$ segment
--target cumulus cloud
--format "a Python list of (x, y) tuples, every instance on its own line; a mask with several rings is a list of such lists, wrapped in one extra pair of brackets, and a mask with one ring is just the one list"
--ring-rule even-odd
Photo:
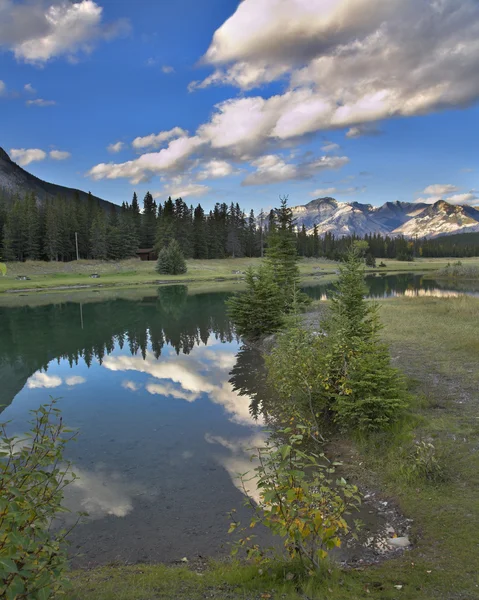
[(10, 0), (0, 0), (0, 45), (12, 51), (17, 60), (35, 64), (41, 64), (60, 56), (74, 57), (79, 52), (90, 52), (97, 41), (111, 39), (126, 31), (128, 27), (127, 21), (122, 20), (106, 25), (102, 24), (103, 8), (92, 0), (82, 0), (75, 2), (67, 2), (63, 0), (32, 0), (28, 2), (14, 2)]
[[(216, 31), (203, 61), (218, 68), (205, 84), (224, 82), (247, 90), (270, 80), (271, 71), (278, 77), (287, 73), (290, 78), (290, 93), (301, 94), (305, 89), (311, 92), (314, 99), (304, 111), (309, 113), (312, 129), (315, 115), (322, 127), (353, 127), (390, 117), (423, 114), (472, 102), (479, 97), (479, 6), (475, 0), (425, 0), (419, 3), (413, 0), (243, 0), (233, 15)], [(353, 128), (352, 137), (362, 131)]]
[(147, 136), (135, 138), (132, 143), (133, 148), (140, 150), (147, 148), (151, 148), (154, 149), (159, 148), (165, 144), (169, 140), (187, 136), (187, 132), (179, 127), (175, 127), (172, 129), (167, 131), (163, 131), (158, 134), (151, 134)]
[(296, 179), (307, 179), (313, 176), (318, 172), (328, 169), (339, 169), (350, 161), (347, 157), (336, 157), (324, 156), (306, 161), (295, 163), (287, 163), (282, 156), (272, 154), (263, 156), (251, 162), (251, 164), (256, 170), (247, 176), (241, 184), (245, 186), (252, 185), (261, 185), (281, 182)]
[(31, 83), (27, 83), (24, 87), (24, 90), (28, 93), (32, 94), (36, 94), (37, 92), (38, 91), (34, 88), (33, 87)]
[(197, 137), (180, 137), (170, 142), (167, 148), (164, 148), (158, 152), (143, 154), (137, 159), (121, 163), (101, 163), (92, 168), (87, 174), (96, 180), (109, 179), (128, 178), (134, 184), (149, 181), (154, 174), (160, 175), (170, 172), (179, 172), (184, 165), (186, 161), (198, 146), (202, 144), (202, 140)]
[(225, 177), (231, 175), (235, 172), (234, 168), (232, 164), (226, 161), (222, 160), (210, 160), (204, 164), (200, 171), (197, 175), (197, 180), (215, 179)]
[[(190, 89), (224, 83), (248, 90), (273, 80), (284, 79), (284, 89), (272, 96), (243, 95), (220, 102), (214, 108), (210, 119), (200, 125), (194, 135), (178, 134), (183, 150), (177, 158), (178, 147), (171, 144), (160, 153), (146, 154), (135, 161), (118, 165), (98, 165), (89, 172), (95, 178), (129, 177), (134, 182), (147, 180), (153, 174), (164, 174), (187, 167), (192, 169), (196, 161), (218, 160), (241, 164), (249, 163), (260, 173), (249, 175), (246, 181), (284, 181), (287, 174), (298, 179), (298, 169), (284, 160), (263, 158), (276, 155), (280, 150), (296, 146), (309, 136), (326, 130), (345, 129), (349, 138), (380, 134), (377, 123), (387, 118), (421, 115), (448, 108), (462, 107), (479, 99), (479, 5), (476, 0), (355, 0), (242, 0), (235, 12), (215, 33), (203, 60), (215, 70), (205, 81), (193, 83)], [(135, 139), (134, 147), (139, 150), (157, 148), (171, 139), (162, 133)]]
[(54, 160), (59, 160), (57, 161), (65, 160), (71, 157), (71, 153), (66, 151), (51, 150), (49, 154), (50, 158)]
[(161, 69), (164, 74), (169, 74), (174, 73), (175, 69), (171, 66), (167, 65), (163, 65)]
[(32, 100), (27, 100), (26, 103), (27, 106), (31, 106), (46, 107), (56, 105), (56, 101), (52, 100), (47, 100), (40, 98)]
[(112, 143), (107, 147), (108, 152), (113, 153), (118, 153), (123, 149), (125, 144), (123, 142), (119, 141), (120, 142)]
[(452, 195), (446, 198), (447, 202), (454, 204), (470, 204), (475, 205), (479, 203), (479, 198), (474, 190), (469, 192), (457, 194)]
[(450, 184), (434, 184), (430, 185), (423, 190), (423, 193), (428, 195), (441, 196), (447, 194), (453, 193), (458, 191), (457, 186)]
[(35, 161), (40, 161), (45, 160), (47, 156), (46, 152), (40, 149), (26, 149), (23, 148), (19, 149), (10, 149), (10, 157), (15, 161), (21, 166), (25, 166)]

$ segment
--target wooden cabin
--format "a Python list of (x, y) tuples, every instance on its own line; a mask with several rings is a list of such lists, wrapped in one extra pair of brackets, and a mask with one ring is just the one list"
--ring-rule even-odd
[(140, 259), (142, 261), (153, 261), (157, 260), (158, 256), (156, 251), (152, 248), (147, 248), (149, 249), (140, 249), (137, 251), (137, 255)]

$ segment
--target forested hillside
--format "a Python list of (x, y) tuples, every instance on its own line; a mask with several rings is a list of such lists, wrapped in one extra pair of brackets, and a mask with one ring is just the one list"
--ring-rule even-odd
[[(77, 259), (75, 234), (77, 234), (79, 258), (118, 260), (135, 256), (139, 248), (154, 248), (158, 251), (167, 246), (172, 239), (177, 240), (186, 258), (213, 259), (232, 257), (261, 257), (268, 243), (268, 234), (276, 225), (276, 211), (255, 213), (252, 209), (247, 215), (238, 204), (218, 203), (207, 213), (199, 203), (196, 207), (187, 205), (181, 198), (158, 204), (148, 191), (141, 205), (135, 193), (131, 202), (106, 209), (90, 194), (84, 202), (77, 196), (72, 199), (57, 197), (40, 203), (33, 192), (22, 196), (0, 195), (0, 253), (6, 261), (40, 260), (67, 261)], [(479, 234), (475, 233), (424, 239), (372, 234), (364, 236), (336, 236), (329, 232), (321, 236), (316, 225), (309, 234), (304, 226), (294, 229), (299, 255), (303, 257), (323, 257), (340, 260), (353, 240), (364, 239), (369, 243), (369, 258), (398, 258), (411, 261), (416, 257), (463, 257), (479, 255)]]

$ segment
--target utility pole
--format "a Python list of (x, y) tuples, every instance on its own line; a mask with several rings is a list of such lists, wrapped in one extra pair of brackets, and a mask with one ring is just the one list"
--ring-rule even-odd
[(78, 240), (78, 234), (79, 233), (75, 232), (75, 236), (76, 252), (77, 262), (79, 259)]
[(264, 249), (263, 246), (263, 222), (264, 216), (265, 216), (262, 208), (261, 208), (259, 216), (260, 220), (260, 244), (261, 258), (263, 258)]

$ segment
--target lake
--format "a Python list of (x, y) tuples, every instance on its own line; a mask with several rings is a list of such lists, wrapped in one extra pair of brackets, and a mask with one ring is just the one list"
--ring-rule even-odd
[[(32, 306), (19, 298), (17, 307), (0, 306), (0, 404), (5, 405), (1, 421), (11, 420), (10, 431), (21, 435), (27, 428), (28, 412), (53, 397), (58, 398), (66, 424), (81, 431), (77, 442), (69, 445), (66, 457), (73, 462), (79, 479), (67, 489), (65, 503), (71, 511), (88, 511), (90, 517), (73, 531), (71, 553), (75, 567), (112, 562), (171, 562), (186, 557), (227, 555), (229, 511), (236, 507), (240, 520), (247, 521), (250, 514), (242, 505), (243, 497), (235, 474), (251, 469), (249, 449), (265, 439), (261, 418), (254, 420), (250, 414), (250, 403), (267, 393), (260, 353), (240, 344), (225, 309), (226, 292), (196, 293), (181, 285), (161, 287), (152, 291), (116, 292), (113, 299), (98, 294), (62, 296), (51, 295), (50, 303), (38, 303), (39, 296), (31, 296)], [(367, 278), (371, 296), (378, 297), (407, 293), (460, 293), (414, 274)], [(306, 291), (317, 299), (329, 294), (329, 286), (306, 286)], [(388, 515), (380, 518), (381, 527), (387, 527)]]

